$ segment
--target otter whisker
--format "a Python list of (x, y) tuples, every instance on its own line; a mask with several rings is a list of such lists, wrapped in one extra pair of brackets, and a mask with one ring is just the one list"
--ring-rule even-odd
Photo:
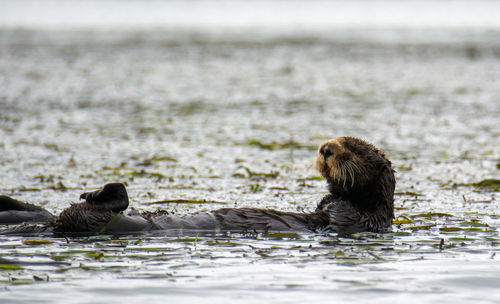
[(341, 180), (342, 168), (340, 164), (339, 164), (335, 167), (337, 167), (335, 173), (335, 180), (337, 183), (341, 183)]
[(354, 187), (355, 182), (355, 178), (354, 173), (352, 168), (352, 164), (351, 161), (348, 165), (348, 172), (351, 179), (351, 187)]
[(355, 170), (355, 172), (359, 174), (360, 170), (359, 166), (355, 161), (351, 161), (349, 164), (351, 168), (351, 169)]
[(345, 166), (346, 170), (346, 174), (345, 179), (347, 183), (348, 176), (349, 178), (350, 176), (352, 180), (352, 176), (351, 169), (348, 163), (346, 163)]
[(348, 182), (348, 175), (350, 171), (348, 165), (346, 164), (348, 163), (344, 164), (345, 168), (344, 179), (344, 189), (348, 190), (347, 189), (347, 186), (346, 186)]
[(330, 169), (331, 176), (334, 180), (339, 181), (340, 177), (339, 166), (337, 165), (333, 166), (331, 166)]
[(344, 163), (342, 163), (342, 176), (343, 184), (343, 188), (346, 189), (346, 168)]
[[(321, 172), (324, 177), (327, 177), (328, 176), (328, 172), (332, 170), (329, 168), (327, 163), (325, 162), (327, 161), (323, 162), (323, 168)], [(331, 172), (330, 173), (331, 175)]]
[(351, 187), (353, 187), (356, 181), (356, 178), (355, 178), (360, 172), (361, 171), (359, 165), (355, 162), (351, 162), (349, 163), (350, 167), (351, 179), (352, 179), (351, 183)]

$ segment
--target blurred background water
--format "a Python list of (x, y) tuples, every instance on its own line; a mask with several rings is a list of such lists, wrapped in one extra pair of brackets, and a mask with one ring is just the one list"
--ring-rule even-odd
[(299, 29), (325, 31), (336, 28), (369, 29), (415, 29), (419, 30), (440, 29), (497, 30), (500, 24), (496, 13), (500, 7), (499, 2), (486, 0), (480, 1), (440, 0), (408, 1), (383, 0), (325, 1), (321, 0), (307, 1), (294, 0), (256, 1), (213, 1), (209, 0), (169, 1), (152, 0), (144, 2), (135, 0), (117, 1), (109, 1), (48, 0), (43, 2), (30, 0), (2, 1), (1, 26), (11, 28), (22, 27), (51, 28), (55, 29), (68, 28), (89, 28), (101, 30), (113, 28), (185, 28), (195, 30), (273, 29), (294, 32)]
[[(310, 212), (327, 190), (312, 168), (317, 145), (329, 138), (348, 134), (364, 138), (386, 151), (397, 170), (396, 218), (393, 235), (360, 234), (348, 239), (333, 235), (219, 235), (187, 236), (155, 235), (62, 240), (44, 236), (39, 238), (0, 237), (0, 274), (3, 302), (97, 303), (126, 299), (131, 302), (158, 301), (248, 302), (375, 301), (495, 303), (499, 298), (498, 230), (500, 223), (498, 188), (500, 158), (500, 1), (61, 1), (0, 1), (0, 193), (41, 205), (56, 214), (76, 200), (81, 192), (96, 189), (113, 180), (127, 183), (132, 207), (140, 211), (161, 208), (180, 213), (224, 207), (248, 206)], [(155, 204), (159, 200), (187, 199), (191, 204)]]

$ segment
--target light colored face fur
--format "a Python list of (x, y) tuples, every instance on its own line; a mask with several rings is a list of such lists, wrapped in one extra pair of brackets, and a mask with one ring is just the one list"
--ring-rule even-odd
[[(362, 185), (366, 183), (370, 177), (367, 170), (370, 165), (366, 156), (367, 152), (374, 155), (378, 154), (378, 150), (370, 144), (360, 139), (351, 137), (340, 137), (326, 141), (319, 146), (315, 167), (329, 182), (332, 182), (345, 189), (352, 188), (356, 185)], [(364, 153), (358, 153), (358, 147)], [(347, 148), (352, 145), (357, 149), (351, 148)]]

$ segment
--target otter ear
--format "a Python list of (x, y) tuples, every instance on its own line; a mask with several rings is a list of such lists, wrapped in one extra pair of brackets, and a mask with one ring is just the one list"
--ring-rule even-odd
[(382, 168), (386, 167), (390, 169), (392, 168), (392, 164), (391, 161), (386, 158), (385, 154), (379, 151), (380, 161), (380, 167)]

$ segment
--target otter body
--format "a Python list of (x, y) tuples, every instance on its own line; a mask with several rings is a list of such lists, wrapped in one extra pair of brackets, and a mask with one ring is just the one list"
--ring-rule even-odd
[[(163, 212), (126, 215), (119, 213), (104, 212), (92, 213), (83, 206), (74, 205), (73, 210), (67, 209), (66, 216), (58, 218), (54, 225), (54, 233), (65, 235), (95, 233), (108, 234), (121, 234), (138, 233), (152, 231), (173, 231), (180, 232), (199, 231), (216, 233), (229, 231), (246, 233), (279, 231), (312, 232), (319, 226), (328, 225), (326, 220), (318, 224), (315, 214), (282, 212), (274, 210), (251, 208), (224, 208), (212, 211), (181, 215), (173, 215)], [(85, 214), (85, 218), (81, 218), (75, 221), (76, 213)]]
[(391, 230), (393, 215), (393, 198), (395, 186), (394, 172), (385, 155), (372, 145), (360, 139), (351, 137), (339, 137), (323, 143), (319, 148), (315, 167), (327, 181), (329, 193), (318, 203), (315, 211), (310, 213), (296, 213), (254, 208), (224, 208), (208, 212), (201, 212), (179, 216), (161, 212), (126, 215), (122, 213), (129, 205), (128, 195), (124, 185), (120, 183), (107, 184), (100, 190), (82, 194), (80, 198), (86, 200), (80, 203), (73, 204), (56, 217), (39, 207), (17, 201), (5, 196), (0, 196), (0, 224), (9, 224), (25, 222), (45, 222), (45, 224), (24, 224), (0, 230), (0, 234), (13, 234), (50, 232), (56, 235), (74, 235), (103, 233), (110, 234), (138, 233), (150, 231), (211, 231), (215, 232), (230, 231), (247, 233), (277, 231), (312, 232), (334, 232), (349, 234), (363, 231), (386, 232)]

